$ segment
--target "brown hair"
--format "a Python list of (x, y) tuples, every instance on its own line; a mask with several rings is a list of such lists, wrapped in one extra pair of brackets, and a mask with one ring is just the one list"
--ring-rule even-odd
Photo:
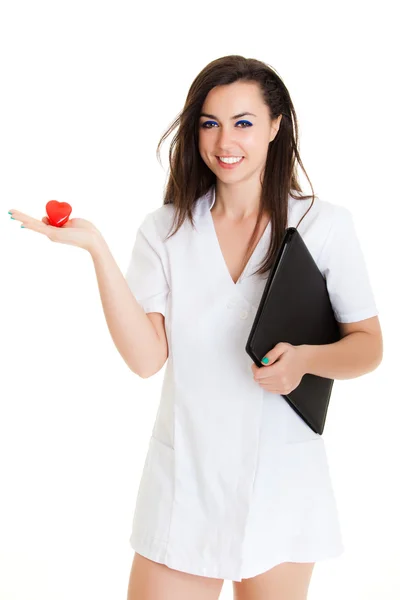
[(167, 237), (175, 234), (188, 217), (193, 228), (193, 215), (192, 210), (196, 200), (205, 194), (216, 181), (216, 176), (203, 161), (198, 148), (198, 139), (199, 117), (204, 102), (209, 91), (216, 86), (231, 84), (239, 80), (258, 83), (272, 120), (282, 114), (279, 130), (275, 137), (270, 143), (262, 184), (259, 215), (242, 264), (244, 268), (256, 237), (260, 221), (264, 212), (271, 214), (271, 242), (265, 258), (256, 273), (263, 274), (270, 270), (280, 246), (287, 226), (288, 207), (287, 202), (289, 194), (293, 196), (293, 191), (302, 193), (297, 175), (295, 159), (298, 161), (310, 184), (313, 194), (294, 196), (298, 200), (306, 200), (312, 197), (312, 202), (304, 217), (313, 205), (315, 197), (313, 187), (301, 161), (298, 149), (298, 126), (296, 114), (288, 91), (278, 74), (271, 66), (258, 60), (237, 55), (230, 55), (213, 60), (199, 73), (190, 86), (183, 109), (161, 138), (157, 147), (157, 156), (160, 161), (160, 146), (172, 131), (179, 126), (170, 146), (169, 153), (170, 173), (165, 190), (163, 204), (173, 204), (175, 208), (174, 226), (176, 230)]

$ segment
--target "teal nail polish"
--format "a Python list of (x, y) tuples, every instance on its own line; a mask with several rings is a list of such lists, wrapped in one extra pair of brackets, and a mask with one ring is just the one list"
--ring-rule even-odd
[(13, 217), (9, 217), (14, 220), (16, 219)]
[(261, 363), (268, 364), (269, 360), (267, 357), (265, 357), (260, 361), (263, 362)]
[(21, 225), (21, 228), (24, 228), (26, 226)]
[(11, 211), (7, 211), (9, 212), (7, 213), (11, 215), (12, 214)]

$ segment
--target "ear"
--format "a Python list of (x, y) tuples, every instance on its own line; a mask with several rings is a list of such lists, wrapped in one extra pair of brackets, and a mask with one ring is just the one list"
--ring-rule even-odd
[(281, 113), (277, 118), (273, 120), (272, 125), (272, 130), (274, 133), (273, 137), (269, 140), (272, 141), (273, 141), (278, 133), (280, 127), (280, 123), (283, 115)]

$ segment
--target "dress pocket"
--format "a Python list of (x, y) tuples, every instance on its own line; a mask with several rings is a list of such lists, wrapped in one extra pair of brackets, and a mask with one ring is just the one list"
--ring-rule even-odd
[(145, 535), (158, 540), (167, 541), (169, 533), (174, 493), (174, 449), (155, 438), (151, 436), (141, 479), (139, 486), (133, 522), (133, 531), (141, 536)]
[(286, 416), (285, 420), (286, 426), (286, 443), (296, 443), (309, 441), (321, 438), (321, 435), (313, 431), (313, 430), (297, 413), (285, 400), (286, 408)]

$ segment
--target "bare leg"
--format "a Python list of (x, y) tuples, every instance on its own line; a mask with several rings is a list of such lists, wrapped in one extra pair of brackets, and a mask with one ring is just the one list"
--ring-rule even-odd
[(135, 552), (130, 575), (127, 600), (218, 600), (224, 581), (223, 579), (219, 579), (199, 576), (186, 573), (171, 569), (165, 565), (150, 560)]
[(244, 579), (240, 582), (233, 582), (234, 596), (234, 600), (306, 600), (312, 573), (315, 563), (306, 563), (284, 562), (263, 573), (250, 579)]

